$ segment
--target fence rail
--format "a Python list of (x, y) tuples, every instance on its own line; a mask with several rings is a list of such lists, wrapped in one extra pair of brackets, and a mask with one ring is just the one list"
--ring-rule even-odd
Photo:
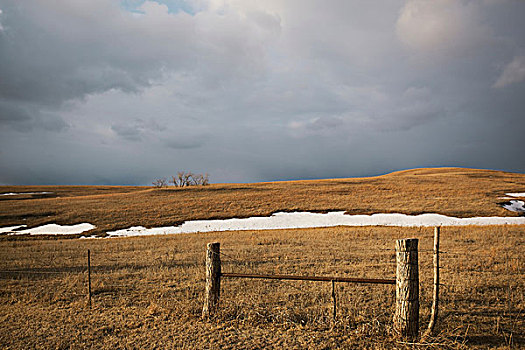
[(237, 278), (262, 279), (287, 280), (293, 280), (316, 281), (336, 282), (357, 283), (380, 284), (395, 284), (397, 280), (393, 279), (380, 279), (358, 278), (337, 277), (321, 276), (307, 276), (285, 275), (273, 275), (255, 274), (233, 273), (221, 273), (220, 277)]
[(279, 274), (275, 275), (239, 273), (221, 273), (221, 255), (219, 242), (208, 243), (206, 251), (205, 299), (202, 311), (202, 317), (209, 318), (218, 311), (221, 286), (221, 277), (236, 278), (283, 280), (320, 281), (331, 282), (332, 286), (333, 316), (335, 322), (336, 314), (336, 303), (335, 286), (336, 282), (396, 285), (396, 308), (394, 318), (394, 329), (404, 337), (415, 339), (418, 335), (419, 323), (419, 280), (418, 257), (418, 239), (404, 239), (396, 241), (396, 279), (380, 279), (325, 276), (308, 276), (286, 275)]

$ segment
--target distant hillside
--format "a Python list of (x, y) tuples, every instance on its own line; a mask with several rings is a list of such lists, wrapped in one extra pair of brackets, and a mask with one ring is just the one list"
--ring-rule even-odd
[(523, 174), (518, 174), (514, 173), (495, 170), (474, 169), (468, 168), (446, 167), (438, 168), (419, 168), (396, 171), (382, 176), (422, 176), (420, 175), (433, 176), (446, 175), (450, 176), (455, 175), (465, 175), (469, 176), (476, 175), (490, 176), (509, 175), (525, 175)]
[(97, 226), (96, 233), (139, 225), (148, 227), (176, 225), (188, 220), (260, 216), (268, 216), (277, 211), (305, 211), (322, 212), (341, 210), (351, 214), (396, 213), (412, 214), (433, 213), (461, 217), (490, 216), (516, 216), (517, 214), (504, 209), (500, 205), (502, 196), (510, 192), (525, 192), (525, 175), (500, 171), (457, 168), (426, 168), (400, 171), (375, 177), (257, 183), (251, 184), (214, 184), (204, 187), (154, 189), (150, 187), (96, 186), (0, 186), (0, 193), (19, 192), (53, 192), (49, 194), (25, 194), (14, 196), (0, 196), (0, 226), (25, 224), (35, 226), (49, 223), (68, 224), (88, 222)]

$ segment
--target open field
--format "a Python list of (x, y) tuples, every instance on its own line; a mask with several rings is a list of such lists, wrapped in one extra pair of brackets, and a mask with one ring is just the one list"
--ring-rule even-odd
[(177, 225), (188, 220), (211, 219), (222, 219), (235, 217), (268, 216), (275, 212), (298, 211), (326, 212), (340, 210), (353, 214), (394, 213), (412, 214), (433, 213), (459, 217), (492, 216), (516, 216), (517, 214), (503, 209), (499, 204), (502, 200), (497, 198), (508, 192), (523, 192), (525, 188), (525, 175), (498, 171), (452, 168), (407, 170), (377, 177), (246, 184), (215, 184), (203, 187), (153, 189), (149, 187), (51, 186), (0, 186), (0, 193), (17, 192), (54, 192), (48, 195), (0, 196), (0, 226), (27, 224), (31, 227), (52, 223), (63, 224), (91, 223), (97, 227), (89, 233), (97, 234), (133, 226), (151, 227)]
[[(386, 278), (395, 278), (394, 240), (402, 238), (420, 238), (421, 331), (429, 320), (432, 288), (432, 228), (352, 227), (228, 232), (88, 240), (0, 235), (0, 348), (13, 349), (147, 348), (234, 349), (288, 348), (292, 349), (375, 348), (525, 348), (525, 225), (477, 227), (443, 227), (441, 242), (441, 305), (436, 336), (422, 345), (405, 344), (391, 331), (396, 287), (389, 285), (336, 284), (337, 320), (332, 320), (331, 283), (323, 282), (222, 279), (220, 314), (209, 322), (201, 319), (205, 272), (204, 262), (206, 242), (221, 242), (223, 272)], [(408, 214), (435, 213), (461, 217), (518, 215), (499, 207), (500, 197), (510, 192), (525, 193), (525, 175), (472, 169), (419, 169), (370, 178), (247, 184), (218, 184), (205, 187), (157, 189), (141, 187), (40, 186), (0, 187), (0, 192), (54, 192), (50, 194), (32, 194), (0, 197), (0, 226), (25, 224), (36, 226), (48, 223), (71, 224), (86, 222), (96, 225), (95, 233), (138, 225), (150, 227), (172, 225), (188, 220), (268, 215), (277, 211), (321, 211), (344, 210), (352, 214), (363, 214), (395, 212)], [(87, 306), (86, 253), (91, 249), (93, 308)]]
[[(367, 227), (210, 233), (95, 240), (4, 240), (0, 242), (0, 323), (0, 347), (16, 349), (39, 348), (209, 348), (213, 349), (308, 348), (412, 348), (399, 342), (391, 330), (395, 294), (393, 285), (373, 285), (337, 284), (338, 315), (335, 325), (332, 320), (331, 285), (327, 282), (296, 282), (223, 279), (220, 312), (217, 318), (209, 322), (201, 320), (204, 285), (204, 255), (206, 242), (221, 241), (223, 272), (244, 272), (384, 278), (393, 278), (395, 274), (394, 241), (399, 238), (420, 237), (421, 328), (425, 328), (429, 315), (432, 281), (432, 228)], [(437, 328), (438, 334), (430, 348), (505, 348), (525, 346), (525, 280), (523, 261), (525, 238), (523, 226), (443, 228), (442, 233), (442, 281), (442, 306)], [(86, 249), (92, 252), (93, 309), (87, 307)]]

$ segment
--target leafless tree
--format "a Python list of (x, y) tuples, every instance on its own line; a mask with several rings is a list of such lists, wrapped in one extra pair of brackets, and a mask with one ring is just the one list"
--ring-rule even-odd
[(166, 187), (168, 186), (168, 182), (166, 178), (160, 178), (162, 179), (157, 179), (152, 182), (152, 183), (155, 188), (159, 188)]
[(202, 176), (202, 180), (201, 185), (204, 186), (210, 185), (209, 184), (209, 174), (207, 173), (203, 174), (205, 175), (200, 175)]
[(204, 186), (209, 185), (209, 176), (206, 172), (206, 174), (192, 174), (191, 181), (192, 181), (192, 185), (197, 186)]
[(204, 174), (196, 174), (189, 172), (182, 171), (177, 173), (177, 176), (172, 176), (170, 181), (173, 185), (177, 187), (200, 186), (204, 186), (209, 185), (209, 176), (207, 173), (203, 175)]

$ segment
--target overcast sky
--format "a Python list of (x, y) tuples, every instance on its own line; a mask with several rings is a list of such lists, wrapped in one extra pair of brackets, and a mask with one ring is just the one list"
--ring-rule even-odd
[(525, 1), (499, 0), (318, 1), (178, 0), (151, 1), (131, 0), (0, 0), (0, 184), (149, 184), (156, 178), (170, 176), (181, 170), (210, 174), (211, 182), (243, 182), (373, 175), (413, 167), (458, 166), (525, 172)]

